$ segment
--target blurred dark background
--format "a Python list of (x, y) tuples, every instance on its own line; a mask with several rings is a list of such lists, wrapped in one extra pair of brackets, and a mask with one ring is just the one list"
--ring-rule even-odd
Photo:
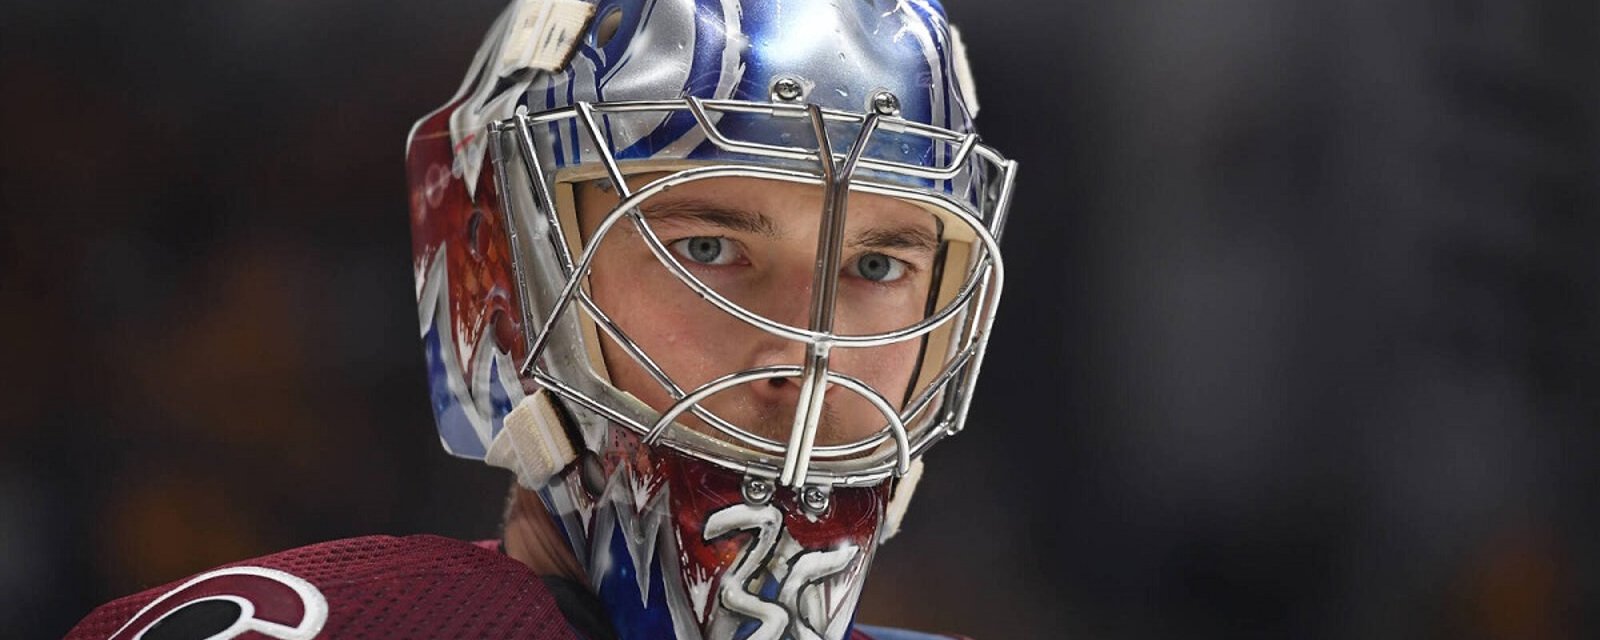
[[(1010, 286), (970, 429), (935, 451), (905, 533), (881, 554), (861, 618), (989, 638), (1577, 638), (1600, 634), (1600, 231), (1600, 4), (1592, 0), (1450, 1), (1233, 0), (1212, 2), (949, 1), (974, 57), (986, 139), (1024, 164), (1007, 240)], [(97, 603), (223, 562), (341, 536), (430, 532), (469, 538), (493, 536), (506, 475), (441, 453), (428, 411), (411, 276), (402, 150), (409, 123), (451, 95), (500, 2), (193, 0), (79, 2), (0, 0), (0, 355), (0, 637), (56, 638)]]

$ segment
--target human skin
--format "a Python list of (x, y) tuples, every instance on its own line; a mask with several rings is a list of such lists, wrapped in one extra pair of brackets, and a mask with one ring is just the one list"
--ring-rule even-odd
[[(737, 304), (768, 319), (800, 328), (808, 328), (823, 198), (821, 186), (749, 178), (718, 178), (677, 185), (639, 206), (651, 228), (690, 273)], [(599, 244), (590, 272), (589, 289), (596, 302), (634, 342), (686, 391), (726, 374), (772, 365), (803, 365), (807, 344), (772, 335), (721, 310), (679, 281), (655, 256), (630, 220), (619, 220), (604, 237), (595, 239), (596, 230), (619, 200), (606, 181), (590, 181), (576, 186), (577, 216), (583, 239)], [(938, 247), (938, 223), (920, 207), (891, 198), (857, 193), (849, 196), (833, 331), (840, 335), (865, 335), (909, 326), (923, 318)], [(800, 391), (799, 378), (775, 378), (743, 384), (709, 397), (701, 406), (750, 432), (780, 442), (788, 442)], [(876, 347), (832, 349), (829, 369), (867, 383), (898, 409), (916, 366), (920, 339)], [(887, 420), (862, 395), (832, 384), (826, 392), (816, 443), (826, 445), (857, 441), (880, 431)], [(613, 384), (661, 412), (673, 404), (672, 396), (617, 344), (607, 338), (602, 341), (604, 361)], [(688, 413), (679, 422), (714, 435), (718, 432)], [(645, 174), (629, 178), (634, 190), (661, 174)]]
[[(791, 326), (807, 327), (823, 198), (821, 187), (746, 178), (720, 178), (675, 187), (640, 207), (654, 231), (695, 277), (747, 309)], [(630, 222), (622, 220), (599, 242), (588, 287), (598, 306), (679, 385), (687, 390), (728, 373), (773, 364), (802, 364), (806, 345), (773, 336), (714, 307), (668, 272)], [(919, 207), (885, 197), (853, 193), (848, 202), (835, 325), (838, 335), (859, 335), (908, 326), (923, 318), (937, 252), (937, 223)], [(507, 509), (503, 539), (507, 553), (539, 573), (588, 582), (535, 492), (515, 486)], [(800, 390), (796, 378), (778, 378), (744, 384), (709, 398), (703, 405), (721, 417), (767, 438), (786, 442)], [(870, 384), (898, 408), (916, 367), (920, 339), (878, 347), (833, 349), (830, 369)], [(860, 396), (834, 386), (827, 391), (817, 443), (835, 444), (867, 437), (883, 426), (883, 416)], [(666, 391), (615, 342), (602, 341), (602, 354), (613, 383), (661, 412), (673, 403)], [(585, 242), (594, 241), (597, 228), (619, 201), (614, 191), (597, 181), (576, 186), (577, 219)], [(714, 435), (710, 427), (688, 414), (680, 422)], [(661, 174), (643, 174), (629, 179), (636, 189)]]

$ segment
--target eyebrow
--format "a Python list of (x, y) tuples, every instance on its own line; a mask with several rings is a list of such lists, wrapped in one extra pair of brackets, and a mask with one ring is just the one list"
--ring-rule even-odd
[(696, 222), (773, 238), (779, 236), (777, 225), (765, 214), (697, 199), (686, 199), (648, 205), (641, 207), (641, 212), (652, 221), (667, 222)]
[[(778, 238), (781, 234), (776, 224), (767, 214), (700, 199), (683, 199), (641, 206), (641, 213), (653, 222), (683, 222), (707, 224), (731, 230), (755, 234), (769, 238)], [(935, 233), (921, 226), (910, 224), (866, 229), (848, 240), (847, 245), (870, 249), (898, 249), (929, 253), (937, 252), (939, 241)]]
[(923, 227), (911, 225), (867, 229), (850, 240), (849, 244), (869, 249), (900, 249), (932, 254), (938, 249), (938, 241), (934, 234)]

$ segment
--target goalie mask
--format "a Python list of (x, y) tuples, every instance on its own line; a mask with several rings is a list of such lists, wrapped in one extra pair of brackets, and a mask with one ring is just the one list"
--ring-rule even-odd
[(977, 107), (960, 45), (936, 2), (916, 0), (852, 0), (787, 3), (751, 0), (518, 0), (497, 19), (456, 97), (415, 125), (407, 149), (418, 304), (437, 426), (447, 451), (514, 470), (521, 485), (538, 491), (623, 638), (840, 638), (846, 636), (875, 546), (895, 530), (927, 447), (962, 428), (1002, 285), (998, 245), (1015, 165), (978, 141), (970, 120)]

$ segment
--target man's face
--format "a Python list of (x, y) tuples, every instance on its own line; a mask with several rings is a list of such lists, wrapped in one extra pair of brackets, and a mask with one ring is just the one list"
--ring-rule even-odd
[[(750, 178), (717, 178), (676, 186), (646, 201), (640, 209), (654, 231), (682, 265), (704, 283), (743, 308), (780, 323), (808, 328), (823, 198), (822, 187)], [(807, 345), (772, 335), (724, 312), (683, 284), (656, 259), (631, 221), (620, 220), (601, 241), (590, 270), (590, 292), (600, 308), (686, 392), (720, 376), (757, 367), (803, 364)], [(910, 326), (925, 316), (939, 243), (939, 226), (932, 216), (914, 205), (882, 196), (850, 194), (833, 328), (837, 335), (867, 335)], [(799, 395), (799, 378), (777, 378), (746, 383), (712, 396), (701, 405), (724, 419), (778, 442), (787, 441)], [(899, 408), (912, 381), (922, 340), (913, 339), (881, 347), (832, 349), (830, 370), (862, 380)], [(829, 386), (816, 442), (821, 445), (848, 443), (882, 429), (886, 419), (866, 399), (845, 388)], [(673, 404), (669, 393), (610, 338), (602, 338), (602, 353), (613, 384), (661, 412)], [(590, 181), (575, 187), (578, 219), (586, 243), (619, 200), (612, 190)], [(707, 433), (717, 433), (689, 413), (679, 420)], [(630, 178), (635, 189), (660, 174)]]

